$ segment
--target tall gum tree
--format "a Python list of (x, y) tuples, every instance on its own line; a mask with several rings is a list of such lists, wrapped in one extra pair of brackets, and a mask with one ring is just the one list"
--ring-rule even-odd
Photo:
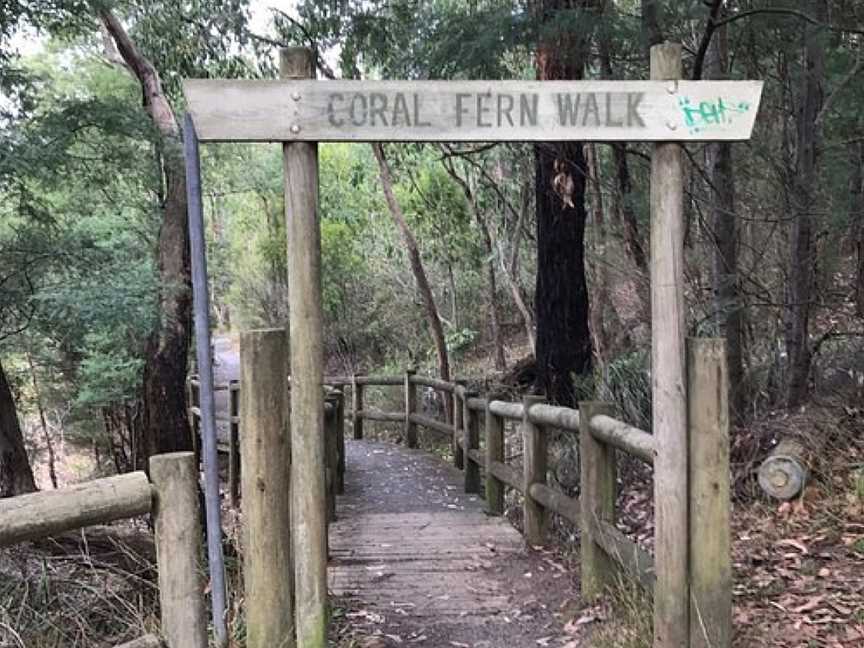
[(143, 467), (151, 454), (192, 449), (186, 412), (185, 383), (191, 334), (191, 276), (185, 178), (180, 131), (175, 114), (163, 90), (157, 70), (136, 46), (121, 23), (110, 10), (104, 8), (98, 13), (102, 23), (116, 46), (119, 55), (141, 85), (143, 105), (159, 135), (165, 186), (161, 207), (163, 216), (159, 234), (157, 252), (160, 281), (159, 318), (147, 343), (143, 381), (144, 403), (144, 437), (141, 441), (143, 451), (136, 464)]
[[(589, 374), (592, 367), (592, 348), (589, 327), (589, 304), (585, 270), (584, 245), (586, 214), (585, 199), (587, 167), (582, 142), (542, 143), (535, 146), (535, 192), (536, 196), (537, 264), (535, 301), (537, 334), (536, 339), (537, 388), (553, 402), (571, 406), (576, 400), (572, 376)], [(579, 9), (583, 12), (594, 6), (590, 0), (538, 0), (534, 7), (540, 30), (535, 63), (538, 80), (577, 80), (583, 78), (590, 30), (586, 29), (573, 30), (573, 16)], [(567, 21), (560, 19), (569, 13)]]

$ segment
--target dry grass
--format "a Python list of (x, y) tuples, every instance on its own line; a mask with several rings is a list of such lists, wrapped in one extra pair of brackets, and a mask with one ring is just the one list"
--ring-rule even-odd
[(100, 648), (133, 639), (157, 627), (157, 594), (152, 544), (147, 533), (143, 533), (131, 526), (120, 529), (97, 528), (35, 544), (25, 544), (0, 552), (0, 646), (20, 648)]

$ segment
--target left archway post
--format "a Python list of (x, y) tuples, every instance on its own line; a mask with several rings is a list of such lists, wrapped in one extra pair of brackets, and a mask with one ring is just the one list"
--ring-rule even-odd
[[(325, 466), (323, 369), (323, 326), (321, 284), (321, 248), (319, 214), (319, 175), (317, 142), (287, 142), (283, 146), (285, 210), (288, 256), (289, 327), (291, 376), (292, 524), (292, 541), (295, 569), (295, 622), (298, 648), (325, 648), (327, 644), (328, 608), (327, 593), (327, 520)], [(315, 56), (309, 48), (285, 48), (280, 53), (280, 77), (285, 80), (314, 78)], [(286, 116), (294, 120), (304, 99), (300, 91), (290, 95), (299, 108)], [(298, 121), (291, 124), (291, 131), (299, 133), (304, 125)]]
[(202, 460), (204, 467), (206, 528), (214, 636), (217, 648), (225, 648), (228, 643), (226, 619), (226, 594), (224, 560), (222, 550), (222, 540), (219, 474), (215, 420), (215, 409), (209, 322), (209, 300), (201, 187), (200, 158), (197, 135), (191, 115), (187, 114), (184, 121), (184, 147), (193, 292), (194, 328), (199, 379), (199, 404), (201, 415)]

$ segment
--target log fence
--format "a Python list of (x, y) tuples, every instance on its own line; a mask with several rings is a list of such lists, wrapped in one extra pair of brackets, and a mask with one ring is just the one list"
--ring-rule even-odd
[[(653, 466), (658, 452), (657, 437), (615, 418), (612, 404), (582, 401), (577, 409), (548, 405), (540, 397), (528, 396), (521, 402), (510, 402), (491, 395), (483, 398), (461, 381), (449, 382), (417, 374), (410, 368), (401, 376), (326, 376), (325, 424), (328, 519), (336, 519), (335, 495), (344, 491), (344, 425), (347, 419), (354, 439), (363, 439), (365, 422), (400, 424), (405, 446), (416, 447), (420, 427), (453, 445), (453, 464), (463, 472), (465, 492), (484, 496), (489, 514), (503, 515), (507, 488), (522, 496), (524, 531), (527, 543), (541, 546), (546, 540), (550, 514), (556, 514), (581, 528), (581, 590), (586, 601), (595, 600), (622, 576), (638, 584), (657, 599), (671, 594), (660, 590), (663, 581), (656, 576), (654, 556), (625, 535), (616, 525), (616, 504), (618, 480), (617, 454), (625, 453)], [(723, 340), (691, 339), (687, 341), (688, 395), (688, 500), (692, 515), (688, 532), (675, 540), (675, 546), (666, 550), (688, 556), (689, 606), (689, 648), (728, 648), (731, 644), (731, 565), (729, 531), (728, 391)], [(580, 498), (572, 497), (547, 483), (549, 434), (552, 429), (578, 436), (580, 451)], [(436, 390), (452, 401), (452, 423), (419, 412), (417, 400), (419, 387)], [(368, 387), (400, 388), (401, 411), (384, 411), (366, 403)], [(520, 468), (507, 462), (507, 425), (517, 426), (522, 440), (522, 464)], [(346, 390), (351, 390), (351, 410), (346, 419)], [(236, 391), (241, 388), (236, 384), (216, 387)], [(231, 435), (232, 445), (241, 437), (240, 433)], [(189, 416), (195, 416), (193, 402)], [(665, 477), (655, 472), (655, 480)]]
[(91, 481), (55, 491), (34, 493), (0, 500), (0, 548), (83, 528), (147, 514), (153, 514), (158, 574), (162, 637), (147, 635), (116, 648), (207, 648), (207, 622), (203, 595), (205, 583), (198, 566), (202, 552), (200, 514), (197, 485), (198, 473), (193, 453), (180, 452), (153, 456), (150, 460), (150, 479), (141, 471)]

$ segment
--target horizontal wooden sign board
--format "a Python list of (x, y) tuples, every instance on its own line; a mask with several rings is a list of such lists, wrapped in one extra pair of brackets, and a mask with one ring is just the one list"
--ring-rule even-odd
[(200, 141), (213, 141), (671, 141), (736, 141), (750, 138), (764, 83), (757, 81), (318, 81), (186, 80), (183, 88)]

